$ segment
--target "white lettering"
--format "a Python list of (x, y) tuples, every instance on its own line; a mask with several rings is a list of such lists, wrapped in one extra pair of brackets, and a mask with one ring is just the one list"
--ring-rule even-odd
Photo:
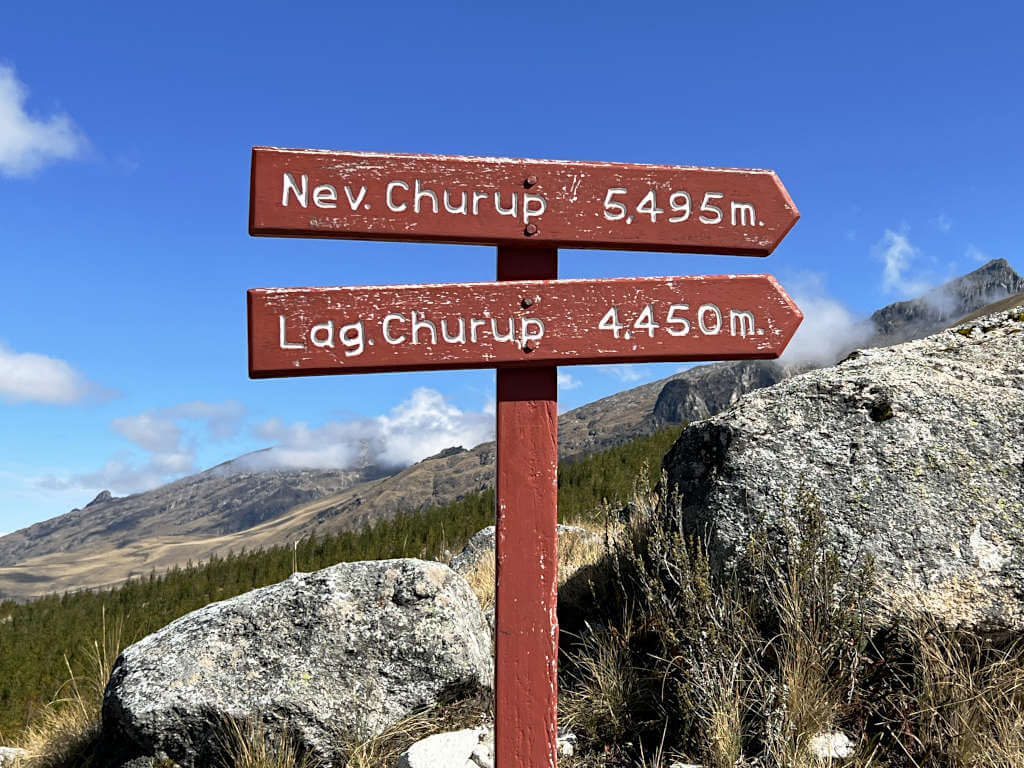
[(279, 315), (279, 326), (280, 330), (279, 335), (279, 349), (305, 349), (304, 344), (300, 343), (288, 342), (286, 340), (286, 319), (284, 315)]
[(424, 198), (430, 198), (433, 213), (438, 213), (438, 199), (436, 193), (429, 189), (425, 189), (421, 188), (420, 180), (416, 179), (414, 185), (415, 185), (413, 209), (415, 213), (420, 213), (420, 201)]
[(389, 209), (394, 212), (400, 212), (406, 210), (408, 204), (404, 202), (399, 205), (394, 204), (392, 196), (393, 190), (398, 187), (408, 191), (409, 187), (404, 181), (397, 181), (388, 182), (386, 194), (386, 202)]
[[(334, 326), (333, 321), (329, 321), (315, 325), (310, 331), (310, 339), (314, 346), (322, 348), (325, 347), (334, 347)], [(318, 338), (318, 333), (327, 334), (322, 338)]]
[(512, 195), (512, 204), (510, 209), (503, 209), (501, 206), (501, 193), (497, 191), (494, 193), (495, 207), (497, 212), (502, 215), (506, 215), (516, 217), (517, 213), (517, 203), (518, 197), (514, 192)]
[[(546, 210), (547, 206), (546, 199), (540, 195), (532, 193), (525, 193), (523, 199), (523, 219), (524, 223), (528, 223), (531, 217), (540, 217)], [(531, 210), (530, 203), (538, 203), (539, 205), (536, 209)]]
[(737, 213), (739, 213), (739, 222), (740, 226), (753, 226), (755, 223), (755, 209), (752, 203), (731, 202), (731, 223), (734, 227), (737, 223)]
[[(722, 325), (722, 315), (720, 310), (716, 305), (708, 303), (709, 304), (703, 304), (698, 308), (697, 315), (698, 325), (702, 333), (706, 335), (716, 335), (720, 332)], [(709, 312), (713, 314), (715, 321), (713, 329), (708, 326), (705, 322), (705, 314)]]
[(445, 342), (463, 344), (466, 342), (465, 321), (461, 316), (458, 320), (458, 334), (454, 336), (450, 335), (447, 328), (447, 319), (441, 319), (441, 332), (442, 338)]
[(489, 193), (475, 190), (472, 193), (472, 215), (478, 215), (478, 211), (479, 203), (490, 196)]
[[(543, 337), (545, 329), (543, 321), (537, 318), (523, 318), (521, 324), (521, 335), (524, 346), (533, 341), (539, 340)], [(530, 323), (536, 326), (536, 332), (530, 332), (529, 330)]]
[(416, 345), (419, 344), (418, 335), (419, 331), (425, 329), (429, 331), (431, 340), (429, 343), (436, 346), (437, 340), (436, 327), (431, 321), (424, 319), (422, 314), (418, 320), (416, 311), (411, 312), (412, 334), (412, 344)]
[(354, 197), (349, 186), (345, 185), (344, 190), (352, 211), (357, 211), (368, 190), (365, 186), (361, 187), (358, 194)]
[[(345, 356), (355, 356), (361, 354), (364, 350), (364, 339), (363, 322), (361, 320), (354, 323), (342, 326), (339, 329), (338, 335), (341, 342), (346, 347)], [(349, 334), (354, 333), (354, 337)]]
[(486, 325), (486, 321), (481, 319), (471, 318), (470, 321), (470, 338), (471, 342), (476, 343), (477, 341), (477, 329)]
[(320, 208), (336, 208), (337, 192), (335, 188), (331, 185), (320, 185), (313, 189), (313, 201), (316, 206)]
[[(710, 200), (723, 198), (725, 194), (714, 192), (707, 192), (704, 197), (701, 207), (702, 215), (699, 216), (699, 220), (703, 223), (708, 224), (716, 224), (722, 222), (722, 210), (718, 207), (712, 204)], [(711, 213), (711, 216), (705, 216), (704, 213)]]
[(403, 315), (396, 313), (390, 313), (383, 318), (382, 327), (382, 331), (386, 342), (393, 345), (403, 343), (407, 338), (404, 334), (396, 337), (391, 336), (390, 331), (390, 324), (392, 321), (407, 322), (407, 319)]
[(456, 214), (467, 214), (467, 192), (463, 191), (461, 194), (461, 204), (457, 207), (452, 206), (449, 200), (449, 190), (445, 189), (443, 193), (443, 202), (445, 210), (449, 213)]
[(497, 321), (495, 318), (491, 318), (491, 331), (495, 341), (506, 342), (514, 342), (515, 338), (514, 327), (514, 319), (510, 317), (508, 320), (508, 331), (506, 335), (499, 334), (499, 330), (497, 325)]
[(308, 176), (302, 173), (301, 180), (301, 191), (296, 184), (292, 173), (284, 173), (283, 180), (282, 206), (287, 207), (288, 203), (288, 195), (290, 191), (303, 208), (308, 207)]
[(666, 320), (666, 324), (677, 324), (682, 326), (678, 329), (666, 327), (666, 330), (670, 335), (679, 337), (687, 335), (690, 330), (690, 323), (686, 318), (677, 316), (678, 312), (689, 310), (689, 305), (685, 304), (674, 304), (670, 306)]
[(737, 324), (739, 327), (739, 335), (744, 338), (749, 335), (754, 335), (754, 316), (752, 312), (739, 310), (729, 310), (730, 322), (730, 335), (737, 336)]

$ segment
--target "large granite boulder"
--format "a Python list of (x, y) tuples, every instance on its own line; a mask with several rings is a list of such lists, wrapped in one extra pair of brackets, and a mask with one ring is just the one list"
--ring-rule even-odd
[(748, 395), (730, 410), (688, 427), (663, 461), (669, 483), (680, 491), (684, 526), (691, 535), (707, 536), (712, 561), (722, 566), (734, 562), (756, 519), (763, 517), (770, 535), (784, 536), (794, 525), (800, 490), (812, 490), (823, 512), (828, 542), (848, 568), (865, 555), (873, 558), (877, 574), (876, 619), (888, 620), (930, 613), (949, 626), (978, 631), (1024, 630), (1024, 309), (1016, 307), (901, 346), (857, 352), (835, 367), (810, 372)]
[(123, 762), (134, 755), (167, 756), (186, 768), (210, 764), (227, 720), (257, 722), (268, 728), (287, 729), (302, 749), (325, 761), (337, 760), (345, 737), (374, 735), (419, 708), (492, 686), (493, 669), (487, 625), (466, 582), (444, 564), (407, 559), (340, 564), (314, 573), (293, 575), (286, 581), (208, 606), (187, 615), (126, 649), (117, 660), (103, 700), (103, 729), (109, 748)]

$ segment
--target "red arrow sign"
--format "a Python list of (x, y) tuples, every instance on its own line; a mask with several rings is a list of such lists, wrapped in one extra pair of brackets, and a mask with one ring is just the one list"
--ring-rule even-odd
[(773, 171), (608, 163), (396, 154), (352, 153), (258, 147), (253, 149), (249, 232), (254, 235), (346, 238), (559, 247), (769, 255), (799, 217), (797, 209)]
[(771, 275), (730, 275), (720, 276), (574, 280), (548, 280), (458, 284), (249, 290), (250, 375), (255, 378), (385, 371), (638, 362), (774, 358), (780, 355), (803, 317), (799, 310)]

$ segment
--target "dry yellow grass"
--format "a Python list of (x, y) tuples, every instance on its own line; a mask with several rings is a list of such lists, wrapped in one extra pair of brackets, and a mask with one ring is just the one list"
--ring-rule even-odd
[[(588, 522), (575, 522), (570, 525), (582, 528), (593, 534), (600, 534), (593, 536), (581, 536), (574, 533), (560, 533), (558, 540), (558, 571), (557, 582), (560, 589), (584, 568), (598, 564), (607, 553), (604, 539), (606, 530)], [(482, 556), (468, 568), (463, 574), (484, 610), (493, 608), (495, 596), (495, 566), (493, 550)], [(613, 539), (617, 529), (610, 529), (609, 534)]]
[(347, 750), (347, 758), (343, 768), (393, 768), (399, 756), (415, 743), (433, 734), (482, 726), (494, 718), (487, 702), (478, 698), (445, 705), (436, 705), (413, 714), (392, 726), (380, 734), (350, 744)]
[(230, 720), (225, 723), (221, 735), (222, 761), (221, 768), (315, 768), (319, 764), (314, 758), (301, 751), (287, 729), (271, 730), (251, 718), (241, 721)]

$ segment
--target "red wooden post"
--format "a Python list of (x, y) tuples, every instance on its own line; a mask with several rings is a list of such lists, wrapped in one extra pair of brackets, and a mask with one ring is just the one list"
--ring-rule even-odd
[[(557, 391), (555, 366), (497, 369), (496, 580), (495, 752), (496, 768), (555, 768), (557, 761), (557, 663), (558, 629), (556, 611), (557, 587)], [(498, 247), (497, 280), (550, 279), (557, 278), (557, 250), (552, 248)]]

